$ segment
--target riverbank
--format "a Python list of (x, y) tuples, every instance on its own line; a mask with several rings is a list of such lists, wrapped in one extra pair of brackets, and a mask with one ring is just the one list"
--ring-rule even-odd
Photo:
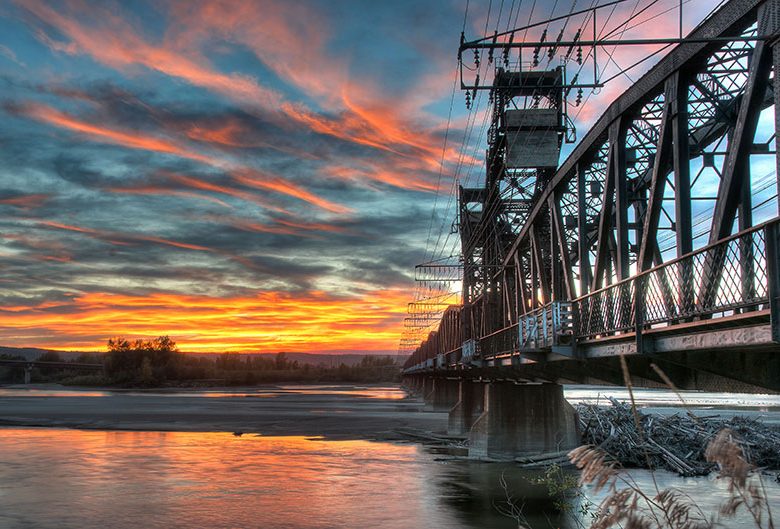
[[(497, 510), (509, 493), (523, 500), (529, 528), (572, 527), (548, 499), (545, 469), (523, 468), (513, 461), (487, 464), (449, 453), (440, 446), (427, 446), (424, 435), (414, 440), (410, 433), (444, 432), (448, 414), (426, 411), (420, 398), (410, 398), (396, 385), (287, 385), (201, 390), (118, 390), (41, 385), (0, 387), (1, 457), (6, 464), (0, 499), (0, 527), (79, 527), (119, 518), (126, 527), (220, 526), (212, 520), (181, 518), (198, 514), (204, 503), (220, 496), (222, 503), (210, 512), (228, 513), (230, 522), (221, 526), (251, 526), (262, 520), (267, 522), (312, 502), (312, 491), (333, 492), (320, 506), (360, 493), (358, 517), (373, 500), (385, 505), (390, 492), (401, 507), (414, 507), (414, 515), (405, 516), (398, 508), (386, 515), (379, 508), (360, 527), (392, 527), (418, 525), (458, 528), (494, 527), (504, 529), (518, 526)], [(691, 496), (709, 513), (729, 497), (725, 484), (714, 476), (683, 478), (669, 472), (628, 469), (624, 475), (642, 489), (672, 486)], [(685, 397), (696, 415), (758, 416), (777, 421), (776, 396), (724, 396), (699, 393)], [(680, 401), (663, 390), (638, 390), (636, 395), (644, 413), (662, 408), (664, 417), (685, 411), (671, 405)], [(606, 404), (605, 393), (622, 398), (621, 388), (565, 387), (565, 394), (575, 405)], [(149, 484), (153, 482), (159, 507), (153, 522), (133, 518), (135, 512), (150, 513)], [(606, 494), (585, 486), (578, 497), (594, 506)], [(780, 497), (780, 485), (770, 478), (765, 483), (773, 508)], [(85, 509), (67, 509), (72, 497), (95, 501)], [(311, 529), (312, 514), (307, 512), (304, 521), (290, 527)], [(576, 483), (577, 475), (571, 468), (562, 471), (569, 483)], [(753, 527), (745, 516), (728, 527)], [(198, 509), (181, 503), (196, 495)], [(28, 503), (38, 497), (47, 497), (46, 506)], [(326, 517), (329, 526), (352, 526)]]
[[(448, 413), (426, 411), (422, 398), (410, 396), (397, 385), (373, 384), (364, 385), (346, 384), (314, 385), (295, 384), (212, 388), (207, 389), (157, 388), (152, 389), (74, 388), (52, 384), (0, 386), (0, 427), (52, 427), (100, 430), (220, 432), (289, 436), (313, 436), (339, 440), (419, 441), (446, 432)], [(662, 390), (637, 389), (635, 395), (640, 411), (650, 424), (657, 425), (673, 414), (685, 415), (689, 411), (704, 420), (740, 418), (746, 420), (756, 420), (777, 432), (780, 421), (780, 397), (768, 395), (732, 395), (686, 392), (684, 409), (676, 395)], [(624, 403), (629, 399), (623, 388), (565, 386), (565, 397), (581, 410), (614, 408), (605, 397)], [(606, 423), (597, 428), (598, 421), (581, 414), (584, 442), (600, 445), (606, 441), (620, 444), (612, 425)], [(672, 449), (679, 459), (689, 459), (692, 441), (686, 444), (666, 437), (659, 440), (664, 449)], [(623, 429), (634, 427), (634, 415), (624, 410), (620, 417), (611, 419)], [(629, 449), (621, 462), (628, 466), (636, 466), (637, 459)], [(645, 425), (645, 430), (653, 434), (653, 426)], [(677, 443), (680, 450), (669, 447), (669, 443)], [(638, 432), (629, 432), (633, 438), (638, 438)], [(702, 450), (707, 441), (702, 437)], [(687, 431), (696, 430), (688, 424)]]
[(446, 428), (447, 413), (423, 412), (423, 401), (409, 397), (397, 386), (373, 385), (293, 385), (212, 389), (207, 391), (187, 390), (116, 390), (108, 388), (77, 390), (56, 385), (8, 386), (0, 388), (0, 426), (23, 427), (49, 427), (108, 430), (252, 433), (273, 436), (311, 436), (337, 440), (362, 439), (391, 441), (407, 439), (399, 430), (434, 431)]

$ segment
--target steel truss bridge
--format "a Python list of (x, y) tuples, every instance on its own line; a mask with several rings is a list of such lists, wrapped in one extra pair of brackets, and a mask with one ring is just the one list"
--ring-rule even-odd
[[(775, 143), (780, 126), (780, 91), (773, 86), (780, 67), (780, 0), (731, 0), (704, 21), (604, 111), (561, 166), (555, 157), (565, 135), (565, 121), (561, 116), (566, 86), (559, 69), (545, 72), (515, 72), (498, 66), (490, 89), (494, 105), (489, 133), (485, 187), (460, 188), (458, 225), (462, 248), (463, 303), (446, 308), (437, 329), (415, 349), (403, 368), (407, 377), (532, 382), (624, 383), (619, 357), (624, 356), (635, 384), (652, 386), (670, 381), (681, 388), (760, 391), (780, 391), (780, 220), (776, 198), (780, 163)], [(517, 99), (534, 100), (529, 112), (512, 110)]]
[(16, 367), (24, 369), (24, 383), (28, 385), (31, 381), (32, 369), (53, 370), (84, 371), (89, 372), (102, 372), (104, 368), (103, 364), (74, 362), (54, 361), (22, 360), (0, 359), (0, 366), (7, 367)]

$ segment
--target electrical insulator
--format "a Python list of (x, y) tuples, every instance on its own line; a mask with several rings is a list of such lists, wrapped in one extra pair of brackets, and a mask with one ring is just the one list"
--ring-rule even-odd
[(548, 51), (548, 58), (551, 62), (558, 48), (558, 43), (560, 43), (562, 39), (564, 34), (564, 30), (562, 29), (557, 37), (555, 45), (550, 47)]
[[(570, 60), (572, 54), (574, 50), (574, 44), (573, 44), (568, 47), (568, 49), (565, 58), (566, 61)], [(573, 38), (573, 42), (577, 42), (580, 38), (581, 34), (581, 29), (578, 29)]]
[(580, 46), (578, 46), (577, 53), (577, 62), (580, 66), (582, 63), (582, 47)]
[[(492, 64), (493, 63), (494, 55), (494, 49), (492, 46), (488, 51), (488, 64)], [(497, 41), (497, 31), (495, 31), (494, 34), (492, 43), (495, 45)]]
[(583, 90), (580, 88), (578, 91), (575, 103), (575, 106), (579, 107), (582, 101), (583, 94)]
[[(541, 46), (537, 46), (534, 48), (533, 55), (533, 66), (538, 66), (539, 62), (539, 54), (541, 50)], [(540, 44), (545, 42), (547, 33), (547, 30), (545, 29), (542, 34), (540, 40)]]
[(466, 91), (465, 96), (465, 104), (467, 109), (469, 109), (471, 108), (471, 104), (470, 93), (469, 91)]
[(565, 96), (567, 99), (572, 88), (576, 85), (578, 81), (578, 77), (579, 73), (577, 73), (572, 79), (570, 83), (569, 82), (569, 86), (566, 90)]
[(475, 66), (478, 70), (480, 66), (480, 58), (478, 50), (475, 49), (474, 52), (474, 60)]

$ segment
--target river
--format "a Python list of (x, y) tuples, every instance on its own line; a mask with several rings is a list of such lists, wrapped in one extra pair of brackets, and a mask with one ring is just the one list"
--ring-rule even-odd
[[(418, 444), (359, 439), (348, 433), (356, 428), (341, 429), (328, 436), (234, 434), (228, 431), (114, 431), (93, 424), (87, 429), (10, 426), (0, 429), (0, 528), (220, 528), (513, 528), (517, 523), (498, 512), (508, 493), (501, 486), (502, 476), (534, 529), (577, 526), (568, 518), (557, 515), (542, 486), (530, 484), (539, 475), (510, 464), (483, 463), (454, 459)], [(0, 389), (0, 418), (20, 417), (11, 413), (63, 406), (73, 409), (71, 421), (79, 410), (93, 411), (101, 406), (115, 407), (126, 427), (129, 415), (123, 415), (121, 408), (129, 406), (139, 414), (146, 408), (153, 411), (161, 400), (173, 402), (187, 418), (184, 407), (216, 402), (227, 408), (276, 402), (280, 414), (317, 402), (327, 415), (348, 416), (357, 407), (373, 418), (372, 428), (399, 415), (441, 417), (420, 412), (395, 388), (322, 387), (267, 388), (237, 391), (147, 393), (95, 391), (78, 394), (65, 389)], [(677, 486), (707, 510), (727, 497), (726, 485), (713, 477), (684, 479), (660, 471), (654, 475), (660, 487)], [(741, 396), (730, 400), (737, 412), (772, 414), (780, 402), (774, 396)], [(597, 389), (566, 388), (571, 400), (600, 399)], [(646, 491), (653, 487), (650, 473), (632, 470), (629, 475)], [(775, 512), (780, 512), (780, 485), (765, 479)], [(700, 394), (697, 404), (705, 408), (729, 404), (720, 397)], [(663, 407), (660, 394), (647, 395), (649, 405)], [(586, 486), (584, 496), (595, 503), (602, 498)], [(744, 518), (727, 527), (754, 527)], [(210, 417), (209, 408), (199, 408), (196, 417)]]

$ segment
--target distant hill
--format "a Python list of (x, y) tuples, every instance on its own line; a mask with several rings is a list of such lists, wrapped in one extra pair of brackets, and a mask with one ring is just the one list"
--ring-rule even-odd
[(84, 353), (81, 352), (68, 352), (56, 351), (40, 348), (18, 348), (14, 347), (0, 346), (0, 355), (4, 354), (23, 357), (27, 360), (34, 360), (36, 359), (45, 353), (50, 352), (56, 352), (64, 359), (69, 359), (72, 357), (76, 357)]
[[(322, 365), (329, 367), (336, 367), (343, 363), (348, 366), (359, 364), (365, 356), (391, 357), (400, 364), (407, 359), (405, 355), (371, 355), (351, 353), (345, 354), (326, 354), (291, 352), (285, 352), (288, 361), (297, 361), (301, 364)], [(0, 346), (0, 355), (5, 354), (22, 356), (28, 360), (33, 360), (47, 352), (56, 352), (66, 361), (85, 353), (78, 351), (57, 351), (40, 348), (20, 348)], [(241, 353), (242, 358), (246, 356), (268, 358), (274, 358), (277, 353)], [(218, 353), (185, 353), (189, 355), (203, 357), (212, 357)]]
[[(328, 354), (306, 353), (297, 353), (292, 352), (285, 353), (288, 360), (293, 361), (297, 361), (301, 364), (318, 365), (324, 365), (330, 367), (337, 367), (342, 363), (349, 366), (360, 363), (364, 357), (368, 356), (377, 357), (390, 357), (397, 363), (401, 364), (406, 360), (406, 356), (402, 355), (372, 355), (349, 353), (351, 354)], [(270, 353), (249, 353), (250, 356), (257, 357), (272, 358), (277, 355)]]

